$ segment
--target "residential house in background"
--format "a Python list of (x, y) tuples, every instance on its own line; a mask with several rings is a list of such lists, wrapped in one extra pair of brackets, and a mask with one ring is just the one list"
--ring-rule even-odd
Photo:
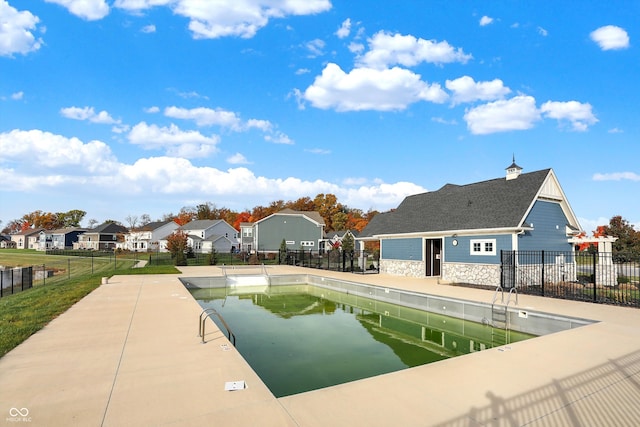
[(170, 220), (168, 221), (152, 222), (130, 231), (125, 236), (121, 247), (126, 250), (141, 252), (152, 251), (166, 251), (166, 237), (175, 231), (180, 226), (175, 222)]
[(240, 245), (239, 250), (245, 252), (250, 253), (255, 250), (254, 240), (253, 236), (254, 228), (254, 223), (246, 222), (240, 222)]
[(117, 246), (117, 244), (124, 241), (124, 236), (128, 233), (128, 229), (121, 225), (115, 223), (107, 222), (86, 231), (80, 235), (78, 241), (73, 244), (73, 249), (90, 250), (114, 250)]
[(185, 232), (188, 236), (188, 245), (191, 246), (195, 253), (210, 253), (213, 248), (218, 252), (234, 252), (238, 250), (239, 244), (239, 232), (224, 220), (195, 220), (181, 226), (178, 229)]
[(41, 227), (36, 229), (28, 229), (20, 233), (14, 234), (11, 235), (11, 239), (15, 244), (15, 249), (38, 249), (39, 245), (40, 232), (44, 230)]
[(447, 184), (438, 190), (406, 197), (395, 211), (376, 215), (360, 234), (359, 240), (380, 240), (380, 271), (388, 274), (418, 277), (439, 277), (446, 281), (496, 286), (500, 284), (501, 251), (528, 250), (571, 251), (573, 247), (572, 239), (580, 232), (580, 226), (553, 170), (549, 169), (526, 173), (514, 161), (506, 170), (506, 177), (465, 185)]
[(342, 246), (343, 239), (347, 236), (349, 236), (354, 240), (354, 245), (359, 233), (357, 231), (345, 230), (337, 231), (328, 232), (325, 237), (325, 247), (327, 250), (333, 248), (338, 248)]
[[(316, 251), (323, 249), (324, 241), (324, 220), (318, 212), (312, 211), (295, 211), (291, 209), (286, 209), (268, 216), (252, 224), (246, 223), (241, 224), (243, 250), (250, 246), (252, 251), (256, 250), (260, 252), (278, 252), (283, 239), (288, 250), (298, 250), (302, 249)], [(251, 237), (244, 235), (250, 233)]]
[(53, 230), (41, 230), (38, 243), (38, 250), (44, 251), (54, 249), (59, 250), (72, 249), (74, 243), (78, 242), (80, 235), (87, 231), (85, 228), (71, 227), (73, 228), (68, 228)]
[(0, 234), (0, 248), (4, 249), (7, 248), (15, 248), (16, 246), (16, 242), (12, 241), (11, 236), (9, 235)]

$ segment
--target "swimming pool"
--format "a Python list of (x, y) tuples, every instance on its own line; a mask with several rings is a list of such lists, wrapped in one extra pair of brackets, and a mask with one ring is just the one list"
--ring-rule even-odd
[[(567, 325), (557, 325), (558, 320), (535, 321), (537, 315), (527, 313), (526, 322), (515, 312), (515, 318), (528, 325), (538, 324), (534, 328), (526, 327), (524, 333), (512, 329), (508, 331), (488, 326), (486, 305), (425, 295), (313, 276), (272, 276), (266, 282), (264, 278), (185, 278), (183, 282), (204, 308), (215, 308), (224, 318), (237, 337), (236, 348), (277, 398), (434, 362), (447, 358), (491, 348), (529, 338), (540, 333), (527, 332), (526, 329), (549, 330), (548, 323), (565, 330)], [(581, 323), (578, 318), (569, 320), (575, 327)], [(436, 309), (427, 311), (420, 308), (431, 306)]]

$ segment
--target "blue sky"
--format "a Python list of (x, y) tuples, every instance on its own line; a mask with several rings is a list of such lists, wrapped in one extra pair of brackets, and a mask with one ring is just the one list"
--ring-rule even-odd
[(639, 131), (640, 63), (638, 47), (640, 3), (636, 1), (493, 1), (489, 2), (300, 0), (0, 0), (0, 219), (4, 224), (34, 210), (57, 212), (79, 209), (87, 211), (86, 219), (124, 221), (125, 216), (148, 214), (154, 219), (206, 201), (237, 211), (329, 192), (350, 208), (385, 210), (396, 207), (407, 195), (438, 189), (447, 183), (465, 184), (503, 176), (513, 157), (526, 172), (553, 167), (583, 229), (589, 232), (616, 214), (640, 225)]

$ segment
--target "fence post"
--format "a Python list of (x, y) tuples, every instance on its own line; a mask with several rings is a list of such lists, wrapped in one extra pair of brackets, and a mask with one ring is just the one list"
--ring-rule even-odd
[(43, 268), (42, 272), (43, 278), (43, 285), (46, 285), (46, 266), (47, 265), (43, 264)]
[(541, 277), (542, 281), (541, 286), (541, 294), (544, 298), (545, 294), (545, 255), (544, 250), (541, 251), (542, 263), (542, 273)]
[(597, 270), (596, 272), (597, 266), (597, 254), (594, 252), (592, 255), (592, 261), (593, 281), (593, 302), (597, 302), (597, 289), (596, 291), (597, 283)]

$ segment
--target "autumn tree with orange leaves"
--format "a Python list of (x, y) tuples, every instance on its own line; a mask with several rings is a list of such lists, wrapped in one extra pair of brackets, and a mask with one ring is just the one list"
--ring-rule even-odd
[[(618, 215), (611, 218), (608, 225), (599, 225), (593, 233), (593, 237), (616, 237), (617, 239), (612, 245), (613, 254), (626, 254), (636, 256), (640, 256), (640, 231), (636, 230), (629, 221)], [(583, 243), (578, 245), (577, 249), (581, 251), (588, 250), (595, 250), (592, 243)], [(587, 234), (583, 232), (576, 237), (585, 237)]]
[[(222, 219), (239, 231), (241, 222), (248, 222), (253, 223), (285, 209), (291, 209), (297, 211), (316, 211), (321, 215), (325, 223), (325, 231), (339, 231), (350, 230), (360, 232), (379, 211), (371, 210), (365, 213), (359, 209), (352, 209), (340, 203), (335, 195), (320, 193), (313, 198), (305, 197), (290, 201), (278, 200), (272, 202), (267, 206), (256, 206), (250, 211), (236, 212), (224, 207), (219, 208), (213, 203), (207, 202), (192, 206), (182, 207), (177, 215), (170, 213), (162, 215), (162, 221), (172, 220), (181, 226), (198, 219)], [(64, 213), (48, 213), (37, 211), (27, 214), (23, 218), (9, 222), (4, 229), (4, 233), (13, 233), (25, 231), (31, 228), (39, 228), (52, 229), (70, 226), (78, 226), (86, 212), (78, 210), (74, 210)], [(148, 223), (152, 220), (148, 215), (144, 214), (145, 219), (144, 223)], [(131, 215), (131, 220), (135, 217)]]

